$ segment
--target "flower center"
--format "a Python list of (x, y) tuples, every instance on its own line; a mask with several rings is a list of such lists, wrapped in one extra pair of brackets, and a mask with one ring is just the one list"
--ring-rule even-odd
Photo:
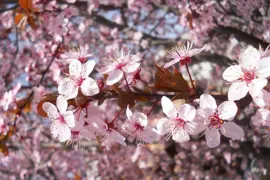
[(256, 78), (255, 71), (246, 71), (245, 70), (244, 75), (242, 79), (247, 83), (250, 83), (252, 80)]
[(186, 57), (185, 58), (180, 60), (180, 65), (184, 65), (192, 62), (191, 57), (188, 56)]
[(134, 124), (135, 130), (136, 131), (141, 131), (145, 128), (144, 127), (137, 123)]
[(65, 119), (63, 115), (60, 115), (58, 118), (58, 119), (62, 124), (66, 124)]
[(120, 63), (116, 64), (115, 68), (121, 70), (122, 70), (122, 68), (127, 64), (123, 63)]
[(209, 118), (210, 122), (208, 126), (210, 128), (220, 128), (220, 127), (224, 122), (224, 120), (220, 119), (217, 113), (214, 114), (214, 115)]
[(186, 123), (185, 120), (182, 119), (178, 117), (177, 116), (175, 120), (176, 122), (175, 127), (183, 128)]
[(79, 57), (78, 59), (81, 63), (85, 63), (87, 60), (87, 58), (85, 57)]
[(77, 86), (81, 86), (83, 82), (85, 79), (86, 78), (80, 77), (79, 77), (76, 82)]

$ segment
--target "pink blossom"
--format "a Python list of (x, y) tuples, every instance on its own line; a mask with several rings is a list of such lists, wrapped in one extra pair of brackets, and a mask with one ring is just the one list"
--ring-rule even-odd
[(270, 62), (270, 57), (265, 57), (261, 59), (260, 52), (256, 49), (250, 46), (240, 55), (239, 61), (239, 65), (233, 65), (229, 67), (224, 71), (223, 76), (224, 79), (233, 83), (229, 89), (228, 94), (228, 100), (238, 100), (246, 96), (248, 92), (253, 96), (256, 96), (267, 84), (267, 79), (270, 74), (270, 67), (269, 60)]
[(128, 134), (133, 138), (131, 139), (136, 139), (139, 141), (145, 142), (148, 143), (152, 143), (157, 140), (158, 140), (159, 137), (156, 129), (150, 126), (148, 126), (148, 122), (147, 117), (145, 114), (138, 112), (132, 113), (132, 111), (127, 106), (126, 114), (127, 118), (128, 118), (122, 126), (122, 129)]
[(98, 93), (99, 93), (99, 88), (96, 82), (96, 81), (89, 77), (88, 77), (92, 71), (95, 65), (95, 61), (89, 61), (82, 65), (80, 61), (76, 60), (75, 60), (70, 63), (69, 68), (69, 77), (65, 78), (59, 82), (58, 91), (61, 94), (66, 96), (66, 98), (73, 98), (77, 96), (79, 88), (80, 88), (81, 92), (86, 96), (92, 96)]
[(82, 63), (84, 63), (88, 61), (88, 58), (92, 56), (92, 54), (88, 53), (88, 49), (89, 49), (88, 45), (83, 46), (85, 47), (81, 46), (78, 48), (73, 48), (71, 49), (67, 52), (62, 55), (61, 60), (65, 62), (69, 63), (74, 60), (77, 60), (81, 62)]
[(253, 100), (257, 106), (262, 107), (270, 107), (270, 93), (264, 89), (262, 89), (262, 91), (257, 94), (255, 94), (257, 95), (252, 97), (253, 99)]
[(182, 105), (178, 108), (176, 108), (170, 99), (164, 96), (163, 96), (161, 100), (161, 103), (164, 114), (165, 113), (168, 118), (164, 118), (160, 119), (157, 125), (157, 129), (159, 134), (162, 135), (169, 134), (169, 138), (171, 135), (173, 140), (180, 143), (183, 142), (189, 141), (190, 137), (189, 138), (189, 134), (196, 134), (197, 124), (194, 120), (196, 113), (196, 109), (188, 104), (184, 104)]
[(200, 53), (201, 52), (205, 49), (206, 45), (205, 44), (202, 48), (196, 49), (192, 49), (193, 43), (194, 42), (187, 42), (187, 46), (182, 45), (174, 48), (168, 53), (168, 57), (173, 60), (171, 62), (165, 63), (164, 68), (167, 68), (179, 62), (181, 65), (185, 65), (186, 63), (190, 63), (191, 61), (191, 57), (195, 55)]
[(0, 134), (4, 134), (5, 135), (6, 134), (8, 130), (8, 126), (4, 123), (4, 119), (2, 118), (0, 118)]
[(130, 52), (123, 48), (122, 47), (121, 51), (115, 50), (108, 54), (108, 55), (107, 59), (102, 60), (102, 68), (98, 69), (101, 74), (108, 74), (109, 75), (106, 81), (107, 86), (108, 85), (112, 85), (120, 81), (126, 73), (131, 73), (135, 71), (139, 68), (140, 64), (138, 61), (142, 60), (136, 55), (130, 55)]
[(200, 96), (200, 106), (198, 110), (197, 109), (197, 114), (196, 119), (202, 121), (203, 123), (201, 128), (198, 132), (204, 130), (202, 129), (206, 129), (205, 134), (206, 139), (208, 147), (212, 148), (217, 147), (220, 143), (220, 133), (229, 138), (236, 139), (240, 139), (244, 137), (244, 132), (242, 128), (233, 122), (231, 122), (234, 118), (236, 114), (238, 109), (236, 105), (233, 101), (226, 101), (221, 104), (217, 107), (216, 101), (215, 100), (211, 95), (207, 94), (204, 94)]
[(87, 118), (85, 118), (85, 120), (87, 123), (87, 127), (88, 131), (92, 132), (101, 143), (101, 145), (105, 146), (108, 149), (110, 149), (112, 143), (116, 143), (115, 142), (120, 144), (126, 146), (125, 139), (119, 132), (115, 130), (113, 121), (103, 117), (101, 112), (97, 106), (91, 105), (88, 107), (87, 114)]
[(71, 132), (70, 128), (75, 127), (75, 125), (74, 116), (72, 111), (67, 111), (68, 104), (66, 99), (62, 96), (58, 96), (57, 100), (56, 101), (56, 106), (49, 102), (45, 102), (42, 106), (45, 112), (46, 112), (48, 116), (51, 120), (50, 129), (52, 134), (54, 138), (57, 138), (62, 142), (69, 140), (71, 137)]
[(266, 126), (270, 127), (270, 113), (269, 109), (265, 108), (260, 108), (259, 111), (258, 109), (256, 113), (253, 117), (252, 115), (251, 121), (254, 126)]
[(0, 107), (3, 107), (4, 110), (7, 111), (10, 105), (13, 101), (15, 101), (16, 96), (21, 87), (21, 84), (17, 84), (13, 89), (6, 92), (5, 92), (3, 96), (0, 100)]

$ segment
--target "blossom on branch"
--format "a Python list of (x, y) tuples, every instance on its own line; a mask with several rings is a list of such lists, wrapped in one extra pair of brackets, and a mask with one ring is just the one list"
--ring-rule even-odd
[(83, 48), (83, 46), (79, 46), (78, 48), (72, 48), (67, 52), (63, 54), (61, 60), (62, 58), (62, 61), (69, 63), (75, 60), (77, 60), (81, 62), (81, 63), (85, 63), (89, 60), (87, 59), (93, 55), (89, 53), (88, 52), (89, 47), (86, 44)]
[(135, 71), (139, 68), (140, 64), (139, 61), (141, 60), (139, 56), (135, 55), (130, 55), (130, 52), (126, 49), (122, 48), (120, 51), (116, 50), (113, 51), (109, 53), (107, 58), (101, 61), (102, 65), (102, 66), (98, 71), (102, 74), (108, 74), (108, 79), (107, 77), (106, 84), (108, 85), (112, 85), (120, 81), (125, 75), (125, 73), (131, 73)]
[(236, 114), (238, 109), (236, 105), (233, 101), (226, 101), (221, 104), (217, 107), (216, 101), (215, 100), (211, 95), (207, 94), (204, 94), (200, 96), (200, 106), (198, 110), (197, 109), (197, 114), (196, 118), (197, 120), (202, 122), (201, 128), (200, 132), (201, 131), (206, 128), (205, 135), (208, 147), (212, 148), (217, 147), (220, 143), (220, 133), (229, 138), (236, 139), (240, 139), (244, 137), (244, 132), (242, 128), (233, 122), (231, 122), (234, 118)]
[(263, 88), (267, 85), (267, 79), (270, 74), (270, 67), (269, 60), (270, 62), (270, 57), (261, 58), (260, 52), (256, 48), (249, 46), (240, 56), (239, 61), (239, 65), (233, 65), (229, 67), (224, 71), (223, 76), (224, 79), (232, 83), (229, 89), (228, 94), (228, 99), (232, 101), (242, 99), (249, 92), (252, 97), (258, 95)]
[(168, 58), (173, 59), (169, 62), (167, 63), (165, 63), (164, 68), (167, 68), (179, 62), (181, 66), (191, 62), (191, 57), (195, 55), (200, 53), (201, 52), (205, 49), (206, 45), (205, 44), (202, 48), (198, 48), (192, 49), (193, 43), (194, 42), (187, 42), (187, 46), (181, 45), (174, 48), (168, 53)]
[(92, 96), (98, 93), (99, 93), (99, 88), (96, 82), (96, 81), (89, 77), (88, 77), (93, 70), (95, 63), (94, 61), (88, 61), (82, 65), (80, 61), (76, 60), (75, 60), (70, 63), (69, 68), (69, 77), (65, 78), (64, 79), (60, 81), (58, 88), (58, 92), (63, 95), (67, 98), (70, 99), (76, 97), (78, 94), (79, 87), (83, 95), (88, 96)]
[(182, 105), (178, 108), (176, 108), (170, 99), (164, 96), (163, 96), (161, 100), (161, 103), (163, 111), (166, 115), (169, 118), (164, 118), (160, 119), (157, 125), (157, 129), (159, 134), (162, 135), (168, 134), (170, 138), (172, 135), (172, 139), (177, 142), (182, 143), (180, 142), (185, 142), (190, 140), (189, 134), (192, 135), (197, 134), (197, 129), (199, 124), (194, 120), (194, 119), (196, 115), (196, 109), (192, 106), (188, 104), (184, 104)]
[(150, 126), (148, 126), (148, 122), (147, 117), (144, 113), (137, 112), (133, 113), (132, 112), (129, 108), (129, 106), (128, 106), (126, 111), (126, 115), (128, 119), (125, 122), (122, 126), (123, 131), (130, 135), (132, 139), (136, 139), (139, 141), (140, 141), (148, 143), (153, 143), (153, 142), (158, 140), (159, 138), (159, 136), (156, 129)]
[(72, 111), (67, 111), (68, 104), (66, 99), (62, 96), (58, 96), (57, 100), (56, 101), (56, 106), (49, 102), (45, 102), (42, 106), (44, 110), (47, 114), (50, 119), (51, 119), (50, 129), (52, 134), (54, 138), (57, 138), (62, 142), (69, 140), (71, 137), (71, 132), (70, 128), (76, 127), (75, 126), (74, 116)]

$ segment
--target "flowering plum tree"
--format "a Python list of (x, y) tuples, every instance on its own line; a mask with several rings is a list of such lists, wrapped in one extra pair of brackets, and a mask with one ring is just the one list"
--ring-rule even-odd
[(250, 1), (246, 0), (121, 0), (1, 0), (0, 5), (0, 85), (0, 174), (2, 179), (212, 179), (268, 179), (270, 175), (269, 163), (270, 159), (270, 87), (268, 81), (270, 74), (270, 23), (269, 19), (270, 5), (267, 0)]

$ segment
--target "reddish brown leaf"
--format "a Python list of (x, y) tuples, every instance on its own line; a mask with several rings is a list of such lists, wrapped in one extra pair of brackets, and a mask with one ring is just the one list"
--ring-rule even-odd
[(0, 152), (4, 154), (6, 156), (8, 156), (9, 152), (7, 147), (5, 143), (1, 143), (0, 146)]
[(169, 92), (180, 92), (183, 94), (188, 94), (189, 90), (189, 87), (187, 82), (179, 72), (177, 69), (174, 69), (173, 73), (172, 73), (167, 69), (162, 68), (156, 65), (157, 70), (155, 74), (155, 89), (158, 90)]
[(20, 30), (24, 30), (27, 22), (28, 16), (27, 18), (27, 14), (23, 13), (18, 13), (17, 15), (16, 13), (15, 19), (15, 23), (18, 27)]
[(32, 5), (32, 0), (19, 0), (19, 3), (20, 7), (26, 10), (29, 10), (33, 8)]

